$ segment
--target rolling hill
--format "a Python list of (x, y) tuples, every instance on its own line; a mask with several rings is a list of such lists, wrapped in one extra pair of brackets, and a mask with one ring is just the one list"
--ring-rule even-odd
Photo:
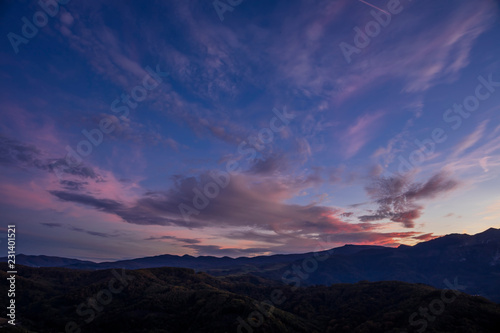
[[(158, 268), (134, 270), (108, 270), (86, 271), (62, 268), (41, 268), (19, 267), (20, 274), (17, 278), (16, 308), (20, 322), (18, 326), (4, 328), (5, 332), (155, 332), (159, 333), (190, 332), (361, 332), (415, 332), (421, 330), (428, 332), (497, 332), (500, 325), (500, 306), (481, 297), (470, 296), (458, 291), (436, 289), (425, 285), (391, 281), (302, 287), (298, 288), (275, 281), (249, 275), (214, 277), (202, 272), (181, 268)], [(5, 271), (0, 271), (0, 293), (5, 294), (7, 288)]]

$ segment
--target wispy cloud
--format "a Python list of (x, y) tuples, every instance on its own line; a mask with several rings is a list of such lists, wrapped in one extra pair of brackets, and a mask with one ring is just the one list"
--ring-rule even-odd
[(105, 238), (117, 237), (117, 234), (113, 234), (89, 230), (71, 225), (64, 225), (60, 223), (41, 223), (41, 225), (51, 228), (65, 228), (74, 231), (87, 234), (93, 236), (95, 236)]
[(153, 236), (143, 239), (146, 240), (170, 240), (183, 243), (193, 244), (197, 244), (201, 242), (201, 241), (197, 239), (185, 238), (181, 238), (174, 236), (168, 235), (164, 235), (162, 236)]
[(345, 144), (342, 148), (343, 155), (347, 158), (350, 158), (357, 154), (369, 141), (372, 137), (377, 131), (378, 127), (378, 121), (383, 117), (383, 112), (378, 111), (373, 113), (363, 115), (356, 120), (354, 124), (349, 127), (343, 134), (341, 141)]
[(458, 144), (456, 146), (453, 150), (453, 152), (451, 156), (451, 158), (455, 158), (459, 156), (468, 149), (474, 146), (484, 135), (487, 127), (488, 122), (487, 120), (482, 122), (481, 122), (474, 131)]
[(65, 158), (50, 158), (38, 148), (36, 146), (32, 145), (2, 136), (0, 136), (0, 163), (7, 166), (26, 168), (35, 168), (53, 173), (57, 172), (60, 173), (98, 180), (100, 177), (91, 167), (81, 164), (68, 163)]

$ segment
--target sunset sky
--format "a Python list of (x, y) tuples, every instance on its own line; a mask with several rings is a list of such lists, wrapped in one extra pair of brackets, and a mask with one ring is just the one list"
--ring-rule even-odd
[(5, 244), (7, 224), (17, 225), (17, 253), (50, 255), (102, 261), (162, 254), (236, 256), (306, 252), (349, 244), (408, 245), (449, 233), (475, 233), (500, 225), (500, 15), (498, 1), (432, 0), (243, 1), (235, 6), (213, 1), (67, 1), (42, 8), (37, 1), (3, 1), (0, 5), (1, 30), (0, 187), (1, 244)]

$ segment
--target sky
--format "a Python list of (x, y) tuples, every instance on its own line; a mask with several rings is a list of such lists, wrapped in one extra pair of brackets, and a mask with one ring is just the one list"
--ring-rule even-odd
[(477, 233), (500, 224), (500, 42), (499, 2), (491, 0), (430, 0), (238, 1), (40, 1), (1, 1), (0, 10), (1, 107), (0, 112), (0, 240), (6, 244), (7, 225), (17, 225), (17, 253), (52, 255), (98, 261), (123, 259), (163, 254), (227, 256), (234, 257), (317, 251), (346, 244), (411, 245), (450, 233)]

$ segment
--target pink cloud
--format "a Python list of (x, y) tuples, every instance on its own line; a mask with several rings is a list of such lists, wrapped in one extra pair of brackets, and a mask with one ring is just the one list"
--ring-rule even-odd
[(0, 184), (0, 200), (4, 203), (21, 208), (38, 209), (48, 209), (56, 207), (55, 202), (51, 197), (46, 195), (46, 192), (42, 185), (37, 182), (31, 182), (24, 184), (19, 184), (19, 182), (14, 183), (8, 183), (4, 182)]

